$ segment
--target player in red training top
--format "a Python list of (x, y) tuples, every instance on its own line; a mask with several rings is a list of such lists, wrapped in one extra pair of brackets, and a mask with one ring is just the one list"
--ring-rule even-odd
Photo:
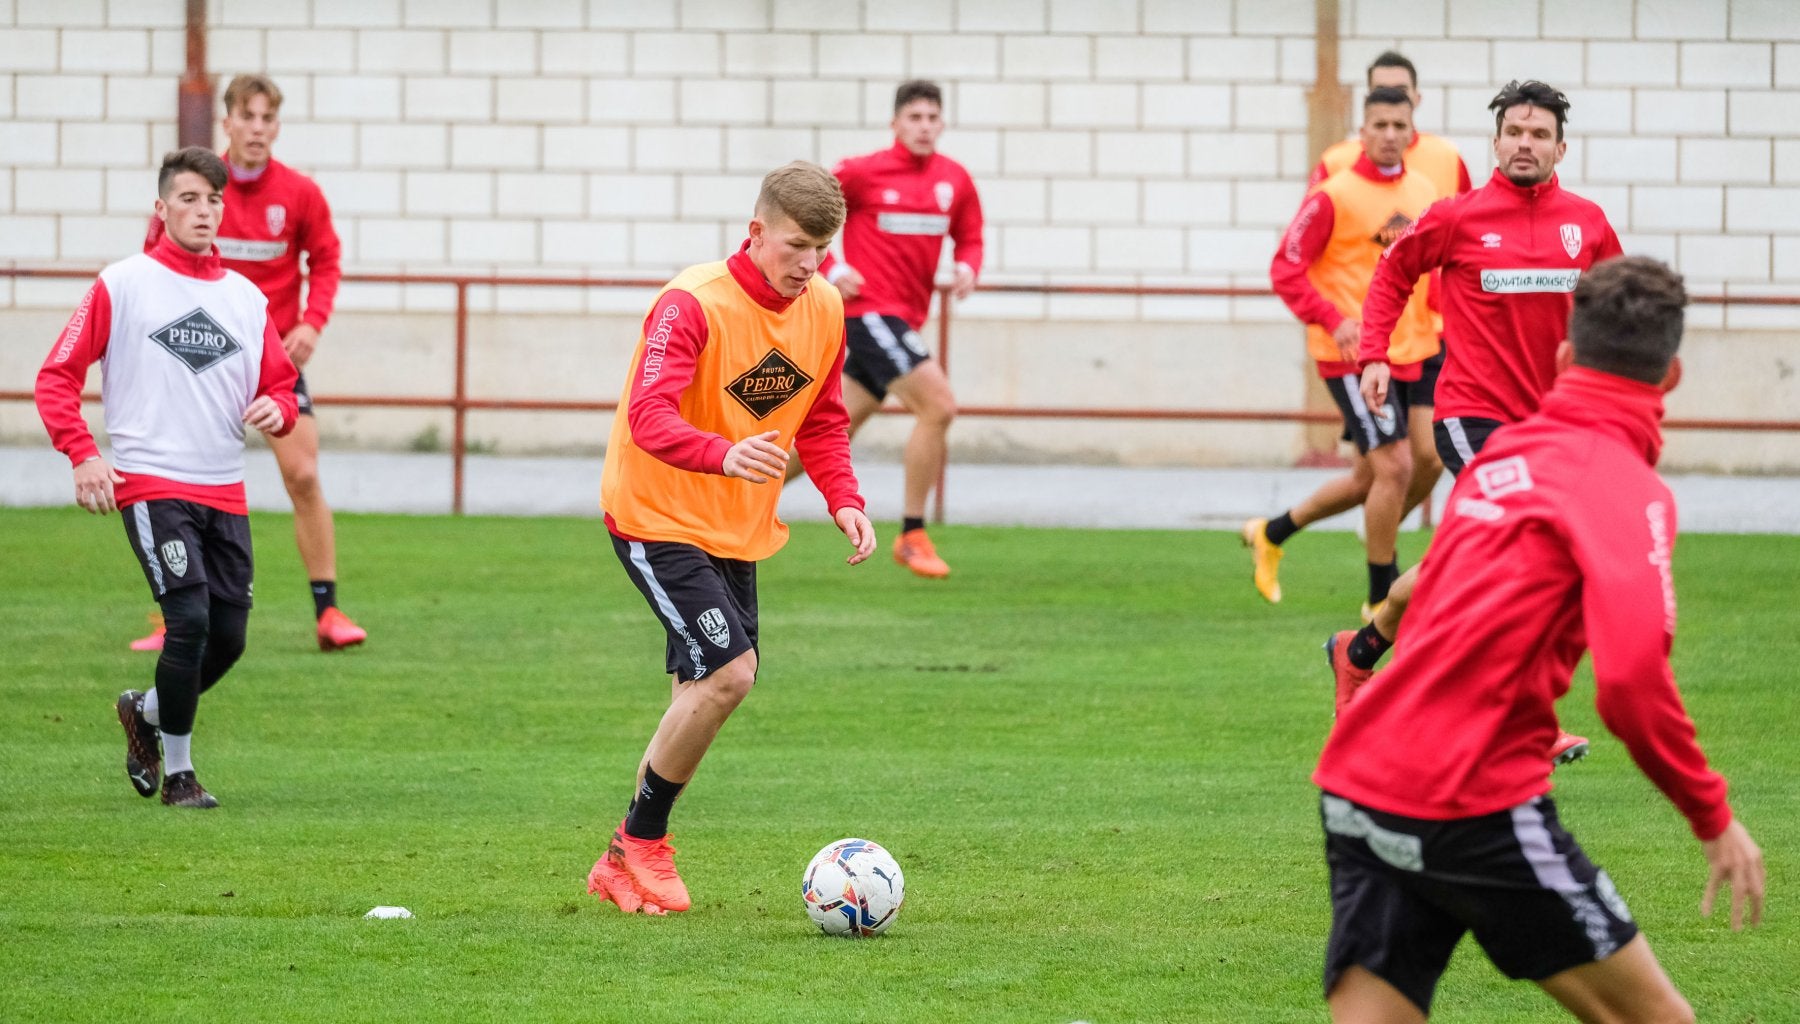
[[(894, 560), (924, 578), (942, 578), (951, 572), (925, 531), (925, 500), (946, 466), (948, 429), (955, 413), (955, 401), (941, 365), (931, 359), (918, 333), (928, 316), (946, 234), (952, 242), (955, 267), (952, 295), (960, 301), (973, 293), (981, 266), (983, 219), (976, 188), (963, 166), (936, 151), (943, 127), (941, 90), (933, 82), (909, 81), (897, 88), (892, 125), (897, 140), (891, 148), (843, 161), (835, 168), (847, 205), (842, 260), (828, 260), (823, 270), (845, 297), (848, 352), (845, 367), (844, 395), (852, 436), (892, 392), (917, 421), (904, 449), (903, 525), (893, 549)], [(797, 462), (789, 468), (790, 478), (802, 469)]]
[[(1497, 428), (1533, 413), (1553, 378), (1556, 346), (1564, 337), (1575, 286), (1586, 269), (1623, 251), (1601, 208), (1560, 188), (1554, 169), (1565, 153), (1564, 128), (1570, 101), (1545, 83), (1513, 81), (1488, 104), (1496, 119), (1496, 170), (1484, 187), (1436, 204), (1394, 243), (1380, 261), (1365, 300), (1360, 353), (1364, 399), (1373, 405), (1385, 400), (1390, 383), (1389, 338), (1420, 275), (1440, 270), (1449, 354), (1437, 386), (1434, 437), (1443, 464), (1457, 474)], [(1338, 683), (1338, 703), (1348, 700), (1396, 636), (1418, 566), (1401, 575), (1366, 628), (1337, 633), (1325, 646)], [(1566, 736), (1555, 753), (1562, 762), (1584, 755), (1588, 746), (1580, 737)]]
[[(280, 131), (281, 91), (266, 75), (236, 75), (223, 94), (226, 157), (230, 178), (217, 244), (226, 267), (248, 277), (264, 294), (284, 347), (297, 367), (304, 369), (331, 314), (340, 278), (340, 244), (324, 197), (314, 180), (273, 159), (270, 150)], [(293, 506), (296, 540), (315, 602), (317, 644), (328, 652), (364, 642), (367, 633), (337, 608), (337, 575), (334, 522), (318, 478), (318, 432), (304, 375), (295, 387), (301, 418), (287, 437), (270, 442)], [(134, 649), (157, 650), (161, 630), (133, 644)], [(154, 244), (161, 222), (152, 220), (149, 243)], [(302, 281), (306, 284), (305, 307), (301, 303)], [(306, 253), (306, 272), (301, 269), (301, 253)]]
[(1641, 769), (1687, 819), (1711, 867), (1700, 909), (1709, 915), (1721, 884), (1731, 889), (1731, 927), (1760, 922), (1766, 877), (1761, 852), (1726, 801), (1727, 782), (1708, 766), (1669, 669), (1677, 613), (1670, 560), (1676, 532), (1673, 497), (1654, 469), (1661, 447), (1662, 394), (1676, 384), (1685, 295), (1680, 277), (1653, 259), (1608, 260), (1586, 273), (1574, 292), (1569, 337), (1551, 357), (1558, 376), (1536, 413), (1498, 433), (1458, 479), (1416, 590), (1415, 612), (1392, 663), (1339, 717), (1312, 778), (1320, 786), (1333, 915), (1324, 973), (1326, 998), (1337, 1023), (1423, 1021), (1453, 950), (1468, 931), (1507, 977), (1533, 980), (1582, 1021), (1693, 1021), (1693, 1013), (1665, 975), (1609, 876), (1591, 862), (1557, 818), (1547, 757), (1559, 733), (1554, 702), (1568, 691), (1575, 665), (1591, 650), (1598, 712)]
[[(296, 423), (295, 368), (283, 349), (265, 298), (252, 283), (222, 267), (215, 244), (228, 170), (218, 156), (198, 146), (165, 155), (159, 175), (156, 215), (167, 227), (155, 247), (104, 268), (58, 339), (36, 380), (36, 403), (55, 447), (73, 462), (76, 502), (97, 515), (121, 510), (126, 536), (166, 621), (166, 634), (149, 692), (124, 691), (115, 707), (127, 738), (126, 775), (139, 794), (149, 798), (161, 788), (164, 805), (212, 808), (218, 803), (199, 783), (192, 763), (191, 740), (200, 695), (219, 682), (243, 652), (252, 597), (252, 548), (242, 480), (245, 427), (280, 436)], [(91, 365), (101, 363), (104, 415), (115, 464), (103, 458), (81, 413), (81, 392)]]

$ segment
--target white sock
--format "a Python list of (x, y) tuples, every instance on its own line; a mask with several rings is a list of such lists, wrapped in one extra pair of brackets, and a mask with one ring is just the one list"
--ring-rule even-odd
[(154, 727), (160, 727), (159, 698), (156, 689), (152, 689), (143, 695), (141, 702), (141, 714), (145, 721)]
[(171, 775), (181, 772), (193, 770), (190, 751), (191, 734), (178, 735), (162, 732), (162, 741), (165, 775)]

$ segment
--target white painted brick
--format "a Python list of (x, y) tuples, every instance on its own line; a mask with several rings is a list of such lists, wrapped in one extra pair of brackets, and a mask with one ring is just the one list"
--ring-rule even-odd
[(1000, 229), (1000, 250), (1004, 271), (1013, 272), (1039, 270), (1092, 270), (1092, 232), (1089, 228), (1067, 226), (1045, 227), (1014, 226)]
[(1530, 38), (1537, 36), (1538, 28), (1535, 9), (1521, 10), (1519, 5), (1492, 2), (1494, 0), (1449, 0), (1447, 34), (1453, 37), (1488, 39), (1493, 38)]
[(1193, 80), (1239, 82), (1275, 81), (1279, 72), (1278, 42), (1273, 38), (1243, 37), (1228, 37), (1220, 38), (1196, 37), (1188, 41), (1188, 74)]
[(783, 30), (816, 31), (847, 29), (854, 30), (860, 27), (861, 4), (844, 4), (838, 0), (773, 0), (772, 27)]
[(1187, 243), (1187, 270), (1196, 273), (1236, 273), (1265, 275), (1280, 238), (1279, 233), (1264, 229), (1189, 229)]
[(1528, 42), (1514, 41), (1496, 41), (1492, 48), (1494, 77), (1501, 81), (1515, 79), (1524, 80), (1535, 79), (1556, 85), (1585, 100), (1575, 89), (1584, 79), (1585, 45), (1576, 41), (1560, 42), (1532, 40)]
[[(1570, 108), (1565, 134), (1586, 136), (1597, 133), (1630, 134), (1634, 132), (1634, 90), (1592, 88), (1578, 90), (1570, 97), (1574, 105)], [(1638, 130), (1651, 134), (1676, 130), (1679, 123), (1666, 117), (1659, 123), (1647, 124)], [(1488, 125), (1491, 132), (1493, 115), (1489, 113)]]
[(1290, 131), (1278, 134), (1280, 176), (1292, 181), (1308, 180), (1317, 163), (1307, 133)]
[(1733, 39), (1755, 39), (1794, 40), (1800, 34), (1796, 31), (1793, 6), (1789, 0), (1730, 0), (1730, 34)]
[[(146, 218), (151, 215), (157, 195), (156, 170), (148, 167), (106, 169), (103, 173), (105, 200), (104, 212), (115, 214), (131, 213)], [(56, 173), (77, 173), (65, 170)]]
[(449, 33), (449, 68), (453, 74), (531, 74), (537, 71), (537, 33), (528, 31), (491, 31), (453, 31)]
[(1241, 227), (1265, 227), (1277, 233), (1283, 232), (1300, 207), (1302, 196), (1298, 195), (1293, 180), (1269, 182), (1240, 181), (1234, 184), (1234, 225)]
[(1800, 44), (1776, 44), (1774, 77), (1776, 89), (1789, 89), (1800, 88)]
[(585, 98), (585, 85), (580, 78), (557, 78), (533, 77), (524, 79), (502, 78), (496, 81), (495, 108), (497, 121), (535, 123), (578, 122), (583, 120), (583, 106)]
[(1131, 84), (1078, 84), (1058, 83), (1050, 86), (1050, 122), (1053, 127), (1119, 127), (1135, 125), (1139, 122), (1138, 105), (1138, 86)]
[[(816, 160), (817, 146), (812, 131), (795, 128), (734, 128), (725, 130), (724, 170), (762, 175), (775, 168), (796, 159)], [(718, 170), (717, 137), (714, 133), (711, 149), (707, 150), (708, 163), (695, 162), (687, 165), (662, 164), (663, 169), (696, 170)], [(638, 167), (645, 166), (640, 155)]]
[(939, 31), (953, 25), (953, 0), (915, 0), (905, 4), (864, 4), (864, 27), (871, 31)]
[(1004, 0), (1000, 2), (961, 3), (957, 5), (955, 28), (959, 31), (1016, 32), (1042, 33), (1049, 30), (1048, 0)]
[(1773, 253), (1774, 257), (1773, 276), (1775, 280), (1787, 282), (1800, 281), (1800, 237), (1783, 237), (1779, 236), (1773, 239)]
[(1254, 26), (1257, 32), (1278, 35), (1309, 35), (1314, 34), (1316, 13), (1314, 0), (1235, 0), (1235, 23), (1241, 32), (1244, 26)]
[(1047, 181), (1043, 179), (1002, 178), (982, 183), (979, 187), (984, 219), (989, 224), (1043, 224), (1048, 220)]
[(57, 67), (57, 32), (49, 30), (9, 29), (0, 32), (0, 67), (8, 72), (41, 71), (55, 71)]
[(1143, 32), (1148, 35), (1185, 33), (1228, 34), (1232, 31), (1232, 13), (1229, 6), (1222, 2), (1196, 2), (1192, 0), (1143, 0)]
[(309, 174), (313, 169), (328, 168), (351, 168), (356, 166), (356, 140), (357, 126), (352, 124), (327, 122), (284, 123), (280, 147), (282, 152), (302, 157)]
[(401, 116), (401, 78), (394, 76), (321, 76), (314, 77), (312, 85), (313, 116), (322, 119), (353, 121), (398, 121)]
[(396, 27), (401, 24), (401, 0), (312, 0), (312, 24), (321, 27), (344, 27), (365, 28)]
[(57, 255), (57, 220), (51, 216), (0, 216), (0, 258), (32, 260), (54, 259)]
[(1085, 175), (1090, 173), (1092, 162), (1092, 140), (1087, 132), (1017, 131), (1004, 131), (1002, 138), (1003, 153), (1002, 166), (1006, 175)]
[[(146, 166), (158, 166), (162, 155), (178, 148), (178, 139), (177, 126), (173, 123), (150, 123), (149, 128), (149, 158), (145, 162)], [(222, 131), (215, 127), (214, 135), (215, 141), (213, 148), (217, 151), (224, 148)]]
[(483, 77), (405, 77), (404, 82), (404, 112), (406, 121), (463, 121), (484, 122), (490, 119), (493, 108), (493, 80)]
[(1642, 39), (1665, 39), (1688, 40), (1725, 39), (1727, 23), (1727, 4), (1722, 0), (1637, 0), (1636, 37)]
[(1316, 45), (1313, 39), (1286, 37), (1279, 40), (1279, 76), (1281, 81), (1303, 84), (1309, 87), (1316, 76)]
[(1773, 142), (1774, 152), (1774, 181), (1783, 184), (1800, 184), (1800, 140), (1777, 140)]
[(1628, 183), (1674, 181), (1676, 176), (1677, 146), (1674, 138), (1594, 138), (1585, 140), (1585, 168), (1582, 180), (1598, 182), (1619, 182)]
[[(1683, 182), (1707, 182), (1769, 184), (1772, 163), (1770, 141), (1766, 139), (1723, 139), (1687, 138), (1680, 141), (1680, 177)], [(1684, 123), (1674, 121), (1664, 123)]]
[[(959, 80), (974, 78), (995, 78), (1001, 74), (1002, 51), (999, 37), (979, 34), (962, 35), (916, 35), (910, 38), (910, 76), (915, 77)], [(886, 109), (891, 112), (892, 86), (884, 82), (881, 87), (888, 94)], [(1025, 73), (1022, 77), (1070, 77), (1065, 74), (1040, 75)], [(1021, 73), (1014, 72), (1008, 56), (1007, 77), (1021, 77)]]
[(1716, 187), (1662, 187), (1638, 186), (1631, 189), (1631, 215), (1628, 226), (1635, 231), (1660, 231), (1719, 232), (1724, 224), (1724, 189)]
[(314, 73), (349, 72), (355, 70), (356, 52), (355, 33), (347, 30), (271, 30), (266, 37), (268, 56), (267, 71), (271, 73), (294, 72)]
[(1768, 236), (1683, 235), (1678, 238), (1678, 269), (1691, 283), (1734, 282), (1751, 282), (1768, 281), (1770, 274), (1771, 243)]
[(495, 5), (497, 27), (505, 28), (581, 29), (585, 24), (585, 0), (502, 0)]
[(1671, 125), (1694, 126), (1723, 126), (1726, 115), (1726, 93), (1721, 90), (1690, 89), (1674, 90), (1634, 89), (1635, 123), (1636, 130), (1645, 133), (1668, 129)]
[(17, 106), (34, 117), (61, 120), (101, 120), (105, 115), (104, 79), (99, 76), (71, 75), (18, 75), (12, 83), (16, 93)]
[(1095, 58), (1096, 78), (1134, 81), (1179, 80), (1185, 73), (1185, 54), (1182, 40), (1169, 37), (1112, 36), (1103, 35), (1095, 38)]
[(480, 221), (452, 220), (450, 224), (450, 260), (460, 264), (528, 264), (537, 262), (537, 222), (521, 220), (484, 220)]
[[(1408, 40), (1443, 36), (1446, 26), (1446, 6), (1443, 0), (1378, 0), (1378, 2), (1361, 2), (1354, 5), (1352, 25), (1354, 34), (1359, 36), (1400, 37)], [(1356, 77), (1361, 78), (1360, 68), (1365, 64), (1359, 64)], [(1410, 56), (1410, 46), (1402, 49)]]
[(676, 82), (668, 79), (593, 79), (588, 82), (588, 116), (590, 121), (604, 124), (635, 123), (666, 125), (676, 120)]
[[(351, 282), (340, 286), (334, 305), (334, 311), (381, 312), (388, 313), (404, 311), (404, 285)], [(347, 221), (338, 226), (345, 262), (361, 265), (366, 262), (361, 257), (357, 236), (360, 232), (361, 222)]]
[(679, 96), (680, 122), (685, 125), (729, 125), (762, 124), (768, 120), (768, 96), (770, 87), (768, 83), (755, 80), (689, 79), (679, 82)]
[(358, 126), (360, 162), (364, 167), (419, 169), (446, 167), (448, 160), (448, 127), (441, 124), (365, 125)]
[[(818, 73), (822, 76), (864, 77), (899, 80), (906, 74), (907, 45), (903, 37), (828, 33), (823, 33), (818, 36), (816, 51)], [(997, 43), (989, 43), (991, 47), (997, 50)]]
[(1102, 228), (1095, 230), (1095, 256), (1099, 268), (1106, 271), (1181, 272), (1185, 263), (1185, 233), (1179, 228)]
[(811, 81), (775, 84), (776, 101), (769, 117), (774, 125), (851, 127), (859, 124), (858, 95), (854, 87), (844, 83)]
[(1276, 134), (1243, 132), (1225, 133), (1196, 132), (1189, 135), (1188, 169), (1191, 177), (1201, 179), (1271, 178), (1278, 174), (1278, 143)]
[(760, 188), (761, 175), (707, 175), (687, 174), (680, 177), (680, 202), (678, 215), (682, 220), (701, 221), (734, 221), (742, 218), (747, 224)]
[(106, 82), (106, 118), (113, 120), (174, 120), (178, 114), (178, 94), (175, 85), (164, 79), (148, 77), (108, 76)]
[[(60, 129), (60, 164), (66, 167), (143, 167), (149, 162), (147, 127), (143, 124), (79, 123), (63, 123)], [(20, 164), (39, 161), (12, 160)]]
[(892, 102), (897, 90), (887, 83), (865, 82), (862, 89), (862, 124), (869, 126), (889, 126), (893, 115)]
[(354, 33), (357, 50), (357, 68), (364, 73), (408, 73), (442, 74), (446, 67), (447, 42), (444, 33), (437, 31), (407, 30), (401, 31), (382, 31), (372, 30)]
[(23, 26), (100, 26), (106, 24), (104, 0), (18, 0), (15, 13), (16, 23)]
[(676, 216), (676, 178), (672, 175), (638, 174), (604, 175), (595, 174), (588, 178), (588, 215), (595, 217), (640, 217), (672, 219)]
[(1685, 43), (1680, 44), (1680, 78), (1683, 86), (1731, 86), (1768, 88), (1772, 80), (1772, 48), (1766, 43)]
[(1308, 122), (1305, 90), (1297, 85), (1239, 85), (1234, 88), (1235, 123), (1240, 126), (1259, 129), (1306, 129)]
[(221, 0), (216, 9), (219, 24), (238, 26), (303, 26), (307, 24), (309, 14), (307, 5), (300, 3), (270, 3), (265, 0)]
[(321, 189), (329, 198), (329, 203), (334, 214), (387, 216), (398, 216), (402, 212), (401, 195), (401, 173), (396, 171), (324, 171), (315, 176)]
[(220, 89), (235, 74), (265, 67), (264, 46), (265, 32), (259, 29), (237, 29), (215, 28), (208, 31), (207, 52), (209, 65), (218, 70), (221, 82)]
[(1632, 188), (1624, 185), (1602, 185), (1583, 183), (1576, 190), (1579, 195), (1590, 200), (1599, 205), (1609, 220), (1617, 225), (1624, 225), (1629, 219)]
[[(634, 168), (644, 170), (694, 171), (716, 170), (720, 167), (722, 151), (722, 130), (717, 128), (674, 128), (645, 126), (634, 129)], [(779, 160), (767, 166), (771, 168), (787, 161)]]
[(792, 79), (809, 78), (814, 74), (813, 37), (795, 33), (732, 33), (725, 37), (725, 74), (733, 76), (763, 76)]
[[(21, 169), (15, 171), (13, 209), (26, 213), (97, 213), (102, 211), (103, 172), (97, 170), (43, 169)], [(144, 190), (147, 195), (154, 196), (154, 187)], [(144, 200), (139, 207), (147, 207), (149, 200)], [(146, 173), (139, 171), (139, 176), (144, 177)]]
[(727, 234), (717, 223), (706, 224), (683, 222), (640, 222), (632, 224), (632, 266), (650, 270), (661, 268), (679, 268), (720, 259), (727, 255), (727, 245), (733, 245), (742, 233), (742, 227), (733, 227), (729, 234), (731, 242), (726, 242)]
[[(1678, 262), (1677, 236), (1672, 234), (1637, 232), (1630, 232), (1619, 230), (1619, 236), (1622, 249), (1626, 254), (1651, 256), (1674, 267)], [(1694, 326), (1690, 315), (1688, 327)]]
[(1726, 187), (1726, 230), (1735, 233), (1800, 233), (1800, 204), (1793, 189), (1739, 186)]
[[(12, 212), (13, 208), (14, 171), (10, 169), (0, 168), (0, 213)], [(4, 300), (0, 298), (0, 305), (3, 305)]]
[(1232, 124), (1232, 92), (1228, 85), (1149, 84), (1142, 86), (1143, 122), (1146, 127), (1228, 127)]
[(544, 164), (545, 168), (574, 170), (623, 169), (630, 166), (630, 130), (622, 127), (546, 126), (543, 130)]
[(461, 28), (487, 27), (492, 25), (492, 0), (403, 0), (402, 23), (409, 27), (428, 27)]
[(594, 28), (655, 29), (675, 29), (678, 23), (678, 7), (672, 2), (643, 3), (639, 0), (588, 0), (588, 25)]
[(1674, 43), (1651, 42), (1589, 42), (1587, 58), (1587, 80), (1589, 85), (1677, 85), (1677, 47)]
[(1084, 79), (1090, 77), (1092, 66), (1091, 40), (1087, 37), (1033, 36), (1009, 36), (1001, 37), (1001, 71), (1007, 79)]
[(502, 173), (497, 176), (496, 189), (498, 213), (502, 216), (578, 217), (583, 215), (586, 188), (585, 176), (574, 173)]
[(455, 125), (451, 127), (451, 165), (460, 168), (537, 168), (540, 163), (540, 129), (534, 126)]
[[(1044, 318), (1053, 321), (1082, 321), (1115, 323), (1136, 319), (1139, 300), (1135, 296), (1114, 295), (1053, 294), (1047, 297)], [(1103, 264), (1100, 271), (1116, 270)], [(1094, 283), (1110, 283), (1102, 279)]]
[(949, 153), (962, 164), (971, 175), (978, 179), (997, 176), (1001, 173), (1000, 153), (1002, 132), (987, 130), (958, 130), (949, 143), (950, 147)]
[(408, 215), (435, 215), (472, 216), (493, 214), (494, 210), (494, 174), (465, 171), (439, 172), (413, 171), (405, 175), (405, 210)]
[(1584, 0), (1579, 3), (1552, 2), (1542, 5), (1543, 37), (1551, 39), (1630, 39), (1633, 33), (1633, 0)]
[[(1403, 51), (1421, 70), (1424, 82), (1430, 85), (1474, 85), (1483, 87), (1490, 97), (1497, 90), (1496, 80), (1503, 82), (1513, 76), (1509, 69), (1491, 64), (1491, 48), (1489, 43), (1458, 39), (1443, 40), (1409, 40)], [(1356, 84), (1361, 87), (1367, 78), (1358, 74)]]
[(109, 72), (141, 75), (149, 72), (149, 35), (144, 30), (64, 30), (61, 34), (61, 70), (68, 72)]
[(60, 217), (58, 258), (65, 260), (116, 260), (142, 250), (145, 222), (141, 218), (126, 216), (105, 217), (69, 216)]
[(541, 67), (545, 74), (572, 74), (584, 76), (617, 76), (626, 73), (628, 66), (628, 37), (621, 32), (546, 32), (539, 40)]
[(1124, 225), (1140, 223), (1139, 183), (1126, 180), (1052, 180), (1050, 184), (1050, 219), (1053, 223), (1071, 225), (1107, 224)]
[(630, 251), (630, 229), (626, 224), (559, 221), (546, 221), (542, 226), (543, 261), (548, 265), (622, 265), (627, 263)]
[(1096, 173), (1102, 176), (1179, 177), (1185, 172), (1186, 140), (1180, 132), (1121, 131), (1117, 132), (1097, 132), (1095, 138)]
[[(895, 139), (885, 124), (879, 128), (850, 130), (836, 129), (823, 129), (818, 132), (817, 144), (823, 166), (832, 167), (838, 160), (851, 155), (860, 155), (891, 147)], [(968, 135), (996, 134), (957, 130), (955, 142), (951, 143), (955, 151), (952, 155), (974, 174), (974, 170), (964, 151)], [(940, 145), (945, 142), (940, 136)]]
[[(1139, 23), (1139, 0), (1050, 0), (1050, 31), (1054, 33), (1111, 33), (1136, 31)], [(1035, 31), (1031, 25), (1022, 22), (1011, 31)]]
[[(1443, 105), (1446, 117), (1445, 132), (1452, 134), (1465, 134), (1483, 136), (1491, 139), (1495, 132), (1495, 114), (1485, 109), (1496, 93), (1494, 85), (1480, 86), (1454, 86), (1446, 90), (1446, 99)], [(1571, 110), (1572, 115), (1581, 113)]]
[(694, 31), (737, 30), (746, 31), (763, 31), (770, 28), (770, 15), (768, 4), (762, 0), (751, 2), (744, 0), (680, 0), (679, 26), (685, 30)]
[(363, 218), (358, 223), (358, 257), (361, 261), (395, 263), (443, 262), (446, 258), (446, 227), (444, 221), (419, 217), (408, 217), (400, 219)]
[(1729, 94), (1729, 132), (1734, 135), (1768, 135), (1778, 137), (1800, 137), (1800, 92), (1754, 92), (1735, 90)]
[(680, 75), (717, 76), (721, 64), (720, 43), (718, 35), (695, 33), (662, 33), (645, 32), (633, 34), (631, 44), (631, 66), (635, 75), (662, 76)]

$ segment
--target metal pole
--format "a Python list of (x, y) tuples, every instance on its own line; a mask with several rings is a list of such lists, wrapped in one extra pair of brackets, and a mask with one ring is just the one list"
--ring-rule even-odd
[(182, 147), (195, 146), (211, 148), (213, 138), (212, 87), (206, 65), (206, 0), (186, 0), (186, 69), (178, 88), (178, 145)]
[[(939, 350), (938, 355), (940, 366), (947, 380), (950, 372), (949, 351), (952, 294), (950, 288), (940, 288)], [(933, 523), (941, 525), (945, 518), (945, 490), (947, 471), (947, 441), (945, 464), (941, 466), (936, 483), (932, 519)]]
[[(1315, 0), (1315, 80), (1308, 92), (1308, 136), (1309, 172), (1326, 148), (1345, 138), (1349, 125), (1349, 91), (1339, 82), (1339, 0)], [(1303, 432), (1305, 451), (1300, 461), (1302, 465), (1344, 465), (1338, 453), (1338, 432), (1330, 427), (1312, 427)], [(1327, 411), (1335, 409), (1335, 403), (1317, 374), (1308, 373), (1302, 406), (1309, 411)]]
[(464, 483), (467, 400), (468, 296), (468, 284), (459, 281), (456, 287), (455, 359), (453, 396), (452, 400), (453, 418), (452, 454), (453, 458), (453, 514), (460, 516), (464, 511)]

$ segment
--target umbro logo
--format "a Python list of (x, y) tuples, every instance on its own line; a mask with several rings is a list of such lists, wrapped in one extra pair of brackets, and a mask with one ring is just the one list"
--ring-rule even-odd
[(196, 309), (177, 320), (151, 333), (149, 337), (183, 362), (197, 375), (240, 351), (241, 346), (202, 309)]
[(1502, 235), (1490, 232), (1481, 236), (1481, 241), (1484, 248), (1500, 248), (1502, 241)]
[(812, 383), (813, 378), (797, 367), (779, 349), (771, 348), (756, 365), (731, 382), (725, 390), (758, 419), (764, 418), (784, 405)]

